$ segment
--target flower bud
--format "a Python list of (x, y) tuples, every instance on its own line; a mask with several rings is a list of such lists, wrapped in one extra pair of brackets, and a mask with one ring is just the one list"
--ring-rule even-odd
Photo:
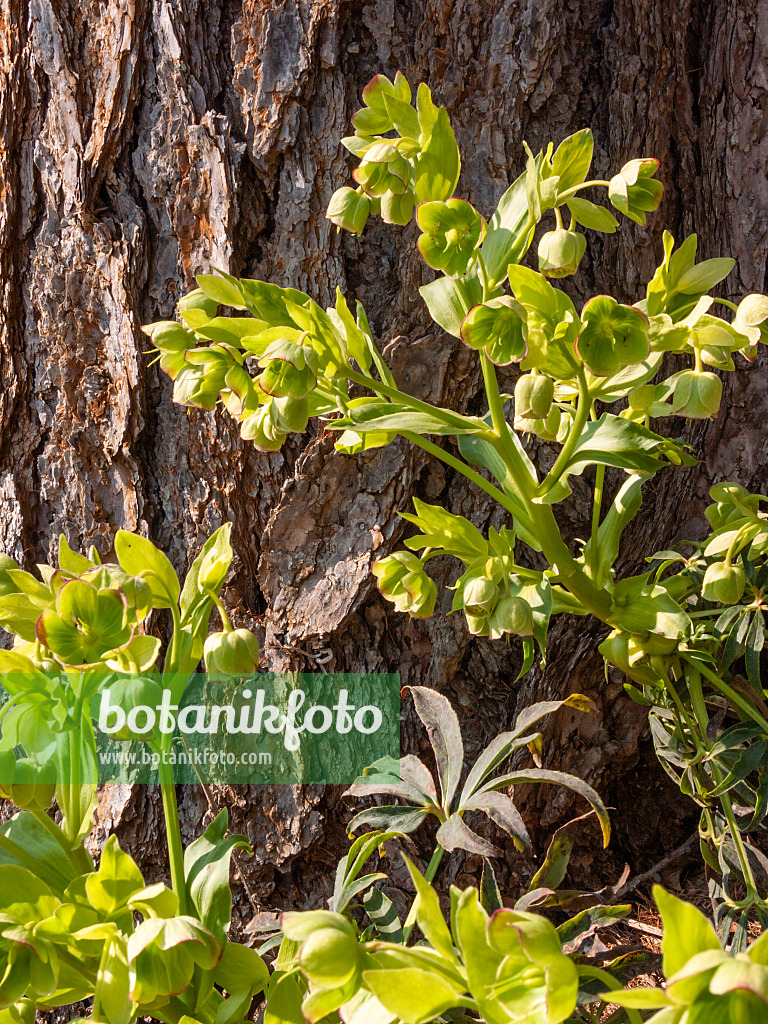
[(496, 639), (505, 633), (509, 633), (522, 636), (532, 636), (534, 632), (534, 626), (531, 608), (525, 600), (519, 597), (504, 597), (498, 602), (489, 619), (490, 637)]
[(522, 429), (518, 425), (518, 421), (544, 419), (549, 415), (554, 399), (554, 383), (552, 379), (540, 374), (526, 374), (518, 379), (514, 390), (515, 404), (515, 425), (517, 429)]
[(578, 232), (560, 228), (547, 232), (541, 237), (538, 248), (538, 263), (539, 271), (548, 277), (561, 278), (575, 273), (586, 249), (586, 237)]
[(306, 428), (309, 417), (309, 403), (307, 398), (296, 399), (289, 396), (275, 398), (272, 403), (272, 418), (276, 428), (283, 432), (302, 433)]
[(692, 419), (705, 419), (714, 418), (719, 410), (723, 388), (722, 381), (715, 373), (687, 370), (680, 373), (676, 379), (672, 410), (675, 415)]
[(746, 576), (743, 569), (738, 565), (729, 564), (725, 561), (710, 564), (707, 568), (704, 577), (702, 587), (702, 595), (705, 600), (730, 605), (738, 603), (742, 598), (746, 585)]
[(476, 617), (482, 617), (489, 614), (498, 600), (498, 590), (496, 585), (492, 580), (482, 577), (472, 577), (464, 584), (462, 596), (465, 612), (469, 615)]
[(360, 191), (345, 186), (337, 190), (331, 198), (326, 213), (326, 217), (339, 228), (360, 235), (365, 227), (370, 211), (370, 199)]
[(210, 634), (205, 640), (203, 654), (206, 672), (233, 676), (250, 675), (257, 670), (259, 658), (259, 646), (255, 635), (247, 629), (241, 628), (228, 631)]

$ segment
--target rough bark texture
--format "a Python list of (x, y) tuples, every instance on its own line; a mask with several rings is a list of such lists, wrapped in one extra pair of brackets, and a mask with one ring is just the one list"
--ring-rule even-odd
[[(659, 156), (667, 193), (645, 230), (625, 222), (616, 236), (590, 239), (587, 272), (576, 281), (574, 299), (605, 290), (634, 301), (658, 260), (663, 225), (679, 238), (696, 229), (703, 257), (730, 253), (739, 260), (728, 294), (764, 289), (768, 246), (767, 7), (758, 0), (465, 0), (376, 0), (2, 0), (0, 30), (0, 548), (29, 565), (47, 558), (62, 531), (73, 546), (93, 543), (107, 556), (116, 528), (146, 531), (182, 571), (211, 530), (231, 519), (238, 564), (224, 596), (239, 624), (260, 623), (269, 667), (399, 670), (403, 683), (435, 685), (456, 701), (471, 752), (511, 721), (519, 704), (579, 689), (596, 698), (598, 716), (564, 715), (549, 731), (546, 762), (586, 777), (618, 808), (615, 850), (597, 860), (584, 846), (573, 871), (584, 880), (629, 862), (637, 870), (678, 840), (690, 824), (647, 752), (643, 712), (625, 699), (619, 681), (605, 685), (594, 626), (567, 620), (554, 627), (548, 667), (513, 687), (520, 659), (515, 646), (471, 640), (459, 616), (409, 623), (374, 593), (368, 565), (397, 542), (403, 528), (397, 516), (415, 492), (470, 516), (482, 528), (500, 518), (486, 497), (403, 443), (351, 460), (334, 453), (331, 439), (311, 432), (272, 456), (255, 452), (226, 417), (172, 406), (170, 383), (147, 361), (140, 323), (173, 316), (174, 304), (211, 265), (301, 288), (327, 303), (336, 285), (363, 302), (401, 382), (416, 394), (475, 411), (481, 398), (477, 364), (466, 349), (427, 322), (416, 288), (431, 275), (417, 257), (414, 231), (369, 226), (363, 239), (337, 235), (322, 215), (332, 191), (348, 179), (340, 142), (365, 82), (379, 70), (428, 81), (451, 113), (464, 159), (460, 191), (487, 214), (521, 167), (521, 140), (536, 148), (587, 125), (595, 131), (597, 175), (641, 154)], [(762, 353), (756, 366), (730, 376), (724, 410), (715, 423), (686, 430), (702, 465), (658, 478), (624, 547), (623, 564), (636, 568), (645, 552), (702, 531), (707, 486), (724, 476), (765, 491), (768, 372)], [(252, 905), (316, 905), (329, 889), (329, 867), (344, 844), (344, 808), (337, 792), (309, 789), (216, 792), (254, 842), (255, 859), (240, 861)], [(101, 796), (100, 831), (116, 828), (150, 876), (163, 872), (161, 810), (153, 793), (116, 788)], [(526, 813), (539, 841), (571, 810), (566, 795), (525, 794)], [(181, 815), (189, 839), (209, 809), (201, 791), (183, 795)], [(578, 491), (561, 520), (571, 538), (588, 530), (584, 490)], [(505, 885), (528, 869), (510, 851)], [(412, 750), (424, 742), (407, 715), (404, 734)], [(540, 467), (551, 465), (553, 452), (544, 444), (534, 451)], [(445, 564), (441, 581), (450, 584), (455, 568)], [(458, 860), (452, 874), (475, 870)], [(242, 918), (250, 910), (241, 888)]]

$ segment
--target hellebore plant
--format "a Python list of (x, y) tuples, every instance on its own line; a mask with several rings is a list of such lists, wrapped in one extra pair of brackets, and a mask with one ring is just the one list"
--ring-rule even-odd
[[(507, 189), (489, 219), (456, 194), (461, 160), (447, 114), (421, 84), (415, 100), (402, 74), (393, 83), (380, 74), (367, 86), (346, 147), (359, 162), (353, 175), (358, 188), (343, 187), (331, 199), (327, 215), (341, 229), (361, 233), (369, 214), (402, 225), (415, 213), (419, 253), (439, 274), (419, 290), (432, 321), (478, 353), (488, 413), (477, 417), (421, 401), (399, 388), (376, 343), (361, 303), (352, 312), (340, 290), (327, 310), (297, 290), (220, 273), (198, 276), (199, 287), (179, 305), (180, 323), (167, 321), (146, 327), (180, 403), (210, 410), (218, 398), (260, 449), (272, 452), (316, 415), (341, 436), (336, 449), (351, 456), (403, 437), (460, 473), (497, 501), (509, 516), (507, 527), (484, 536), (467, 520), (416, 500), (415, 534), (406, 541), (407, 552), (395, 552), (372, 566), (384, 596), (415, 617), (432, 614), (437, 594), (425, 568), (432, 557), (448, 553), (463, 563), (452, 610), (464, 612), (471, 632), (493, 638), (521, 636), (525, 671), (532, 665), (537, 644), (543, 655), (552, 614), (593, 615), (612, 629), (601, 649), (607, 664), (627, 673), (631, 695), (650, 705), (668, 733), (655, 738), (667, 766), (670, 744), (688, 772), (683, 789), (703, 806), (702, 842), (729, 913), (757, 908), (768, 923), (768, 904), (746, 833), (761, 826), (766, 807), (763, 788), (768, 711), (759, 672), (742, 685), (745, 659), (754, 666), (763, 642), (763, 566), (768, 544), (765, 515), (756, 497), (713, 494), (720, 510), (712, 537), (677, 567), (678, 551), (651, 559), (651, 570), (621, 580), (615, 569), (622, 533), (640, 508), (642, 486), (662, 470), (696, 463), (684, 443), (652, 430), (651, 421), (664, 418), (675, 432), (685, 420), (717, 416), (722, 397), (722, 372), (735, 370), (734, 355), (753, 360), (768, 321), (768, 297), (751, 294), (737, 304), (710, 294), (734, 267), (732, 258), (696, 260), (696, 235), (678, 245), (664, 232), (662, 264), (632, 305), (598, 294), (580, 309), (551, 281), (577, 272), (589, 231), (614, 233), (619, 221), (597, 199), (602, 193), (616, 212), (642, 225), (663, 195), (654, 158), (633, 159), (607, 180), (589, 179), (593, 134), (585, 129), (535, 155), (526, 147), (526, 171)], [(569, 478), (594, 472), (592, 527), (586, 542), (565, 543), (552, 508), (571, 496)], [(539, 474), (522, 444), (526, 433), (555, 444), (556, 458), (548, 473)], [(513, 397), (499, 391), (495, 365), (515, 365), (519, 373)], [(555, 221), (538, 242), (538, 271), (522, 265), (542, 220)], [(522, 553), (527, 545), (549, 564), (544, 571), (530, 569)], [(745, 901), (730, 894), (727, 881), (734, 872), (748, 887)], [(690, 364), (667, 376), (667, 353)], [(729, 735), (725, 750), (717, 734)]]
[[(191, 567), (182, 589), (169, 560), (145, 538), (119, 530), (114, 541), (117, 563), (102, 564), (94, 548), (87, 557), (72, 551), (63, 536), (60, 541), (58, 566), (39, 566), (40, 580), (3, 555), (0, 565), (0, 625), (14, 635), (14, 649), (0, 651), (0, 673), (10, 698), (0, 709), (0, 796), (11, 799), (21, 811), (0, 827), (0, 1021), (4, 1024), (32, 1024), (35, 1009), (49, 1009), (93, 997), (93, 1019), (104, 1024), (125, 1024), (146, 1013), (169, 1024), (237, 1024), (248, 1013), (253, 996), (264, 988), (269, 973), (257, 953), (227, 940), (231, 911), (228, 864), (234, 847), (248, 847), (243, 836), (226, 837), (226, 810), (183, 852), (172, 766), (160, 757), (159, 768), (173, 888), (146, 885), (137, 865), (112, 836), (106, 842), (97, 871), (83, 843), (91, 828), (98, 774), (93, 722), (100, 689), (109, 685), (112, 702), (126, 711), (143, 702), (158, 704), (162, 687), (169, 688), (177, 705), (190, 676), (203, 656), (210, 670), (229, 675), (254, 672), (258, 661), (257, 639), (245, 629), (234, 630), (218, 597), (232, 560), (229, 524), (213, 533)], [(161, 641), (143, 631), (151, 612), (169, 609), (174, 626), (161, 673), (153, 669), (161, 653)], [(140, 736), (127, 731), (117, 738), (146, 742), (158, 755), (170, 750), (172, 735)], [(213, 608), (218, 608), (224, 630), (206, 637)], [(63, 817), (60, 828), (47, 813), (55, 799)]]

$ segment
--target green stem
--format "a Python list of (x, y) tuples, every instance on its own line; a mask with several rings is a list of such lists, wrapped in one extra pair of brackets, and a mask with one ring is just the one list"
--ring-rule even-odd
[(579, 388), (579, 398), (575, 417), (570, 431), (550, 472), (538, 488), (538, 496), (545, 496), (559, 480), (566, 468), (577, 446), (590, 415), (592, 403), (588, 385), (583, 367), (579, 366), (577, 373)]
[[(734, 843), (741, 867), (744, 882), (748, 889), (748, 901), (755, 898), (759, 899), (759, 895), (739, 827), (736, 821), (729, 793), (725, 792), (718, 796)], [(712, 767), (713, 777), (717, 784), (723, 782), (723, 777), (718, 767), (713, 762)]]
[(596, 467), (596, 475), (593, 504), (591, 531), (591, 574), (593, 579), (597, 579), (600, 560), (598, 547), (599, 531), (605, 475), (605, 466), (601, 464)]
[(35, 808), (30, 808), (30, 813), (58, 844), (75, 870), (79, 873), (83, 873), (92, 870), (93, 864), (84, 866), (82, 858), (77, 855), (84, 848), (80, 847), (74, 848), (65, 834), (48, 815), (45, 811)]
[(219, 596), (211, 589), (206, 587), (205, 592), (217, 609), (225, 632), (232, 632), (233, 627), (227, 612)]
[[(437, 844), (434, 851), (424, 876), (427, 883), (431, 883), (435, 875), (444, 854), (444, 848), (439, 844)], [(403, 929), (403, 945), (407, 944), (416, 921), (417, 897), (411, 906), (410, 910)]]
[(533, 492), (533, 480), (529, 471), (515, 445), (504, 412), (494, 366), (483, 349), (480, 355), (487, 400), (495, 432), (501, 447), (500, 453), (511, 472), (516, 484), (520, 490), (521, 495), (527, 506)]
[(583, 189), (590, 187), (608, 187), (610, 183), (607, 180), (595, 179), (577, 185), (563, 192), (558, 194), (557, 198), (558, 204), (574, 195)]
[(519, 518), (521, 510), (514, 500), (510, 498), (466, 464), (435, 444), (420, 436), (409, 431), (401, 431), (401, 436), (442, 461), (463, 475), (479, 487), (510, 513)]
[(721, 679), (704, 664), (688, 657), (684, 656), (684, 660), (706, 678), (736, 706), (755, 722), (768, 734), (768, 721), (744, 698), (739, 695), (731, 686)]
[(160, 782), (166, 826), (172, 887), (176, 893), (179, 901), (179, 914), (184, 915), (188, 913), (188, 899), (183, 864), (183, 852), (180, 833), (177, 801), (172, 766), (166, 763), (162, 756), (165, 750), (161, 750), (161, 756), (158, 770), (160, 778)]

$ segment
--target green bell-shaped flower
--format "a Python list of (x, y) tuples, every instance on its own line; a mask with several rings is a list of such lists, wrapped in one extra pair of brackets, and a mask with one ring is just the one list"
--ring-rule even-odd
[(581, 233), (563, 228), (559, 228), (542, 235), (538, 248), (538, 268), (540, 273), (552, 278), (562, 278), (575, 273), (586, 249), (586, 237)]
[(723, 386), (722, 381), (715, 373), (693, 370), (683, 371), (676, 376), (672, 408), (672, 412), (676, 415), (691, 419), (710, 419), (716, 416), (720, 408)]
[(274, 403), (270, 403), (261, 406), (255, 411), (244, 418), (241, 422), (240, 434), (243, 439), (252, 441), (258, 450), (267, 452), (272, 451), (277, 451), (281, 448), (287, 437), (288, 431), (280, 429), (275, 421), (275, 414)]
[(634, 307), (622, 305), (610, 296), (599, 295), (586, 302), (581, 314), (582, 327), (576, 343), (576, 351), (593, 374), (600, 376), (610, 376), (620, 371), (623, 367), (641, 362), (648, 357), (650, 350), (648, 334), (648, 320), (644, 313)]
[(514, 392), (515, 406), (514, 423), (515, 429), (532, 431), (535, 420), (545, 420), (550, 414), (554, 400), (554, 383), (552, 379), (542, 374), (530, 373), (520, 377), (516, 383)]
[(399, 551), (373, 564), (370, 569), (379, 581), (379, 590), (386, 599), (394, 603), (399, 612), (407, 612), (413, 618), (427, 618), (431, 616), (436, 602), (437, 590), (435, 582), (426, 575), (422, 561), (413, 553), (406, 551)]
[(489, 618), (489, 634), (492, 639), (497, 639), (506, 634), (512, 634), (522, 636), (534, 636), (534, 625), (531, 607), (522, 597), (503, 597), (496, 605)]
[(60, 663), (69, 666), (80, 666), (99, 662), (107, 653), (128, 646), (135, 632), (129, 620), (127, 603), (124, 593), (114, 589), (99, 590), (90, 583), (76, 579), (62, 586), (57, 596), (55, 609), (45, 609), (36, 622), (36, 637), (56, 658)]
[(9, 749), (0, 751), (0, 797), (11, 800), (19, 809), (34, 811), (46, 811), (53, 802), (56, 785), (55, 779), (46, 768), (27, 758), (17, 759), (13, 750)]
[(400, 152), (398, 146), (399, 140), (380, 140), (366, 150), (360, 164), (353, 172), (354, 179), (367, 195), (381, 199), (388, 193), (403, 195), (409, 191), (413, 175), (413, 170), (409, 162)]
[(345, 185), (332, 194), (326, 213), (326, 217), (339, 228), (360, 235), (365, 227), (370, 211), (371, 203), (370, 198), (359, 189), (355, 190)]
[(553, 442), (559, 441), (567, 423), (563, 419), (562, 412), (559, 406), (553, 404), (549, 412), (545, 418), (524, 417), (519, 419), (515, 414), (514, 423), (515, 429), (533, 434), (543, 440)]
[(208, 672), (233, 676), (250, 675), (257, 671), (259, 658), (259, 646), (256, 636), (244, 627), (232, 630), (210, 634), (205, 640), (203, 652), (205, 667)]
[(418, 240), (418, 248), (427, 265), (448, 275), (454, 277), (464, 275), (472, 258), (485, 233), (485, 222), (478, 212), (465, 200), (454, 198), (445, 201), (433, 201), (422, 203), (417, 210), (417, 223), (423, 233)]
[(463, 322), (460, 331), (462, 341), (469, 347), (476, 350), (484, 349), (491, 361), (498, 365), (506, 365), (513, 362), (518, 362), (525, 357), (528, 351), (527, 340), (526, 315), (524, 308), (514, 299), (509, 296), (503, 296), (472, 307)]
[(726, 561), (712, 563), (706, 569), (702, 585), (702, 595), (705, 600), (730, 605), (738, 603), (741, 599), (744, 593), (747, 581), (745, 573), (741, 566), (732, 564)]
[(659, 167), (659, 161), (653, 158), (645, 158), (629, 161), (610, 181), (608, 187), (609, 200), (615, 208), (638, 224), (645, 225), (646, 213), (655, 211), (660, 204), (663, 192), (663, 184), (653, 177)]
[(463, 586), (462, 593), (463, 606), (466, 614), (475, 617), (481, 617), (489, 615), (499, 600), (498, 586), (490, 578), (474, 576), (468, 579)]
[(317, 385), (317, 361), (314, 351), (306, 346), (282, 339), (271, 344), (259, 360), (258, 365), (264, 371), (257, 379), (257, 384), (265, 394), (278, 398), (288, 397), (301, 400)]
[(299, 964), (303, 973), (314, 987), (322, 989), (333, 989), (342, 987), (360, 972), (361, 955), (362, 951), (355, 935), (336, 927), (323, 927), (313, 931), (302, 945), (299, 952)]

